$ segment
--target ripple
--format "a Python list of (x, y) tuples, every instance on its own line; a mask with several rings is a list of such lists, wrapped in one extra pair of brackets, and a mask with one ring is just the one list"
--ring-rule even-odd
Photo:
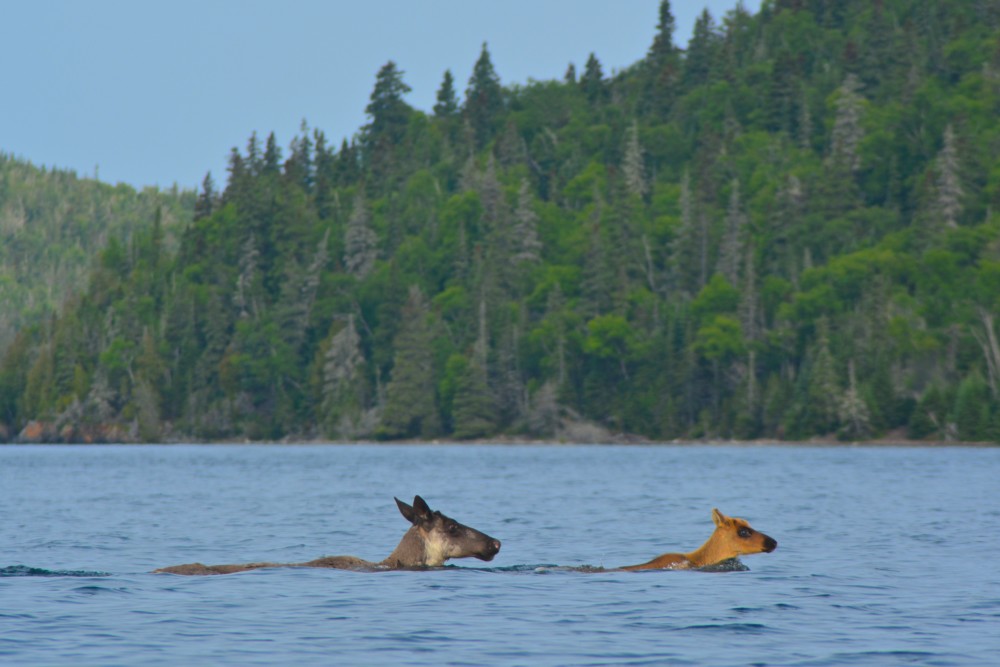
[(0, 568), (0, 577), (105, 577), (112, 576), (108, 573), (95, 571), (75, 570), (50, 570), (42, 568), (38, 568), (22, 565), (14, 565)]
[(773, 629), (766, 625), (757, 623), (720, 623), (716, 624), (696, 624), (675, 628), (674, 630), (679, 632), (692, 631), (700, 631), (716, 633), (735, 634), (761, 634), (773, 631)]
[(129, 590), (125, 588), (100, 586), (94, 585), (90, 585), (86, 586), (82, 586), (72, 589), (72, 592), (82, 595), (92, 596), (106, 594), (130, 594)]

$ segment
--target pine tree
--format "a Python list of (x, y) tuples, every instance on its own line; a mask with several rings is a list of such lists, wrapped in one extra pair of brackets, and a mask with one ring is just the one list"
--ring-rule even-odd
[(575, 85), (577, 82), (577, 76), (576, 67), (572, 62), (568, 65), (564, 75), (564, 82), (568, 85)]
[(541, 257), (542, 244), (537, 231), (538, 217), (532, 206), (533, 201), (529, 183), (526, 179), (522, 179), (518, 195), (518, 199), (513, 218), (513, 237), (515, 245), (512, 260), (518, 265), (539, 263)]
[(836, 110), (834, 125), (831, 138), (831, 146), (828, 161), (834, 168), (852, 173), (856, 172), (860, 166), (860, 154), (858, 149), (864, 134), (861, 122), (864, 108), (864, 99), (860, 94), (860, 82), (854, 74), (848, 74), (839, 89), (835, 104)]
[(429, 319), (429, 308), (421, 288), (411, 285), (408, 298), (401, 314), (403, 324), (394, 342), (395, 353), (391, 380), (388, 384), (386, 402), (378, 432), (383, 438), (431, 438), (440, 433), (440, 421), (436, 400), (432, 345), (433, 333)]
[(678, 92), (677, 84), (680, 79), (683, 62), (680, 49), (674, 44), (675, 20), (668, 0), (661, 0), (655, 36), (646, 58), (642, 63), (643, 69), (640, 82), (643, 92), (637, 107), (640, 112), (653, 114), (661, 118), (667, 117), (677, 98)]
[(309, 265), (299, 267), (297, 262), (290, 266), (287, 277), (283, 285), (282, 296), (278, 306), (280, 310), (282, 337), (291, 350), (297, 352), (305, 340), (321, 277), (326, 268), (328, 256), (329, 227), (318, 244)]
[(315, 154), (314, 163), (314, 193), (316, 213), (321, 220), (326, 220), (330, 218), (334, 204), (336, 200), (336, 195), (333, 191), (336, 180), (335, 163), (336, 159), (334, 154), (328, 149), (325, 134), (318, 130), (314, 130), (314, 150)]
[(853, 359), (848, 364), (849, 374), (849, 385), (840, 399), (838, 410), (838, 414), (841, 426), (838, 436), (842, 439), (858, 441), (868, 438), (872, 434), (870, 409), (858, 391)]
[(233, 303), (238, 310), (238, 314), (241, 319), (248, 317), (251, 311), (256, 318), (259, 314), (254, 292), (256, 279), (258, 274), (258, 258), (259, 254), (254, 235), (251, 231), (246, 237), (241, 247), (238, 266), (239, 272), (236, 279), (236, 288), (233, 297)]
[(281, 150), (277, 143), (278, 142), (273, 131), (268, 136), (264, 153), (262, 167), (262, 173), (275, 176), (279, 174), (281, 167)]
[(473, 358), (467, 365), (464, 373), (459, 376), (452, 410), (453, 420), (453, 437), (460, 439), (470, 439), (482, 437), (492, 434), (496, 427), (496, 408), (488, 385), (486, 370), (478, 359)]
[(717, 269), (727, 280), (730, 284), (735, 286), (740, 285), (740, 273), (739, 268), (744, 256), (746, 216), (744, 212), (740, 194), (740, 185), (738, 179), (732, 179), (729, 207), (726, 216), (726, 226), (720, 250)]
[(943, 146), (937, 157), (936, 164), (936, 175), (937, 207), (944, 225), (949, 228), (956, 228), (962, 211), (962, 200), (964, 193), (960, 178), (960, 170), (954, 133), (951, 123), (945, 127), (943, 138)]
[(567, 374), (567, 362), (566, 355), (567, 335), (564, 310), (566, 306), (566, 300), (559, 283), (557, 281), (548, 293), (546, 308), (546, 320), (552, 324), (554, 350), (549, 350), (550, 355), (555, 354), (555, 391), (560, 391), (566, 382)]
[(988, 435), (991, 419), (990, 410), (991, 404), (988, 385), (978, 371), (973, 371), (959, 384), (952, 414), (952, 420), (957, 430), (957, 435), (960, 440), (971, 442), (985, 440)]
[(668, 272), (670, 285), (681, 294), (690, 296), (694, 282), (689, 277), (692, 273), (693, 259), (696, 247), (695, 236), (695, 222), (689, 171), (685, 169), (682, 176), (680, 186), (680, 222), (670, 242), (669, 249)]
[(403, 96), (412, 90), (403, 80), (403, 73), (393, 61), (388, 61), (379, 71), (376, 76), (376, 82), (365, 110), (370, 120), (362, 132), (362, 142), (373, 162), (382, 170), (385, 165), (381, 164), (385, 157), (404, 137), (409, 116), (412, 111), (411, 107), (403, 100)]
[(483, 43), (480, 56), (474, 66), (467, 90), (464, 111), (474, 133), (477, 147), (483, 147), (493, 137), (497, 122), (504, 105), (503, 94), (499, 78), (494, 70), (486, 43)]
[(993, 313), (980, 305), (977, 309), (977, 314), (982, 325), (981, 329), (973, 327), (972, 332), (974, 337), (982, 349), (987, 368), (987, 380), (994, 400), (1000, 400), (1000, 344), (994, 329)]
[(692, 36), (685, 56), (684, 82), (688, 89), (706, 83), (709, 79), (714, 63), (719, 42), (719, 37), (714, 19), (708, 8), (705, 8), (696, 20)]
[(807, 417), (806, 430), (810, 433), (826, 434), (835, 430), (838, 420), (838, 400), (841, 395), (840, 386), (837, 376), (834, 359), (829, 349), (829, 342), (826, 322), (821, 322), (818, 326), (819, 332), (812, 363), (810, 368), (805, 410)]
[(343, 262), (346, 272), (360, 280), (365, 279), (373, 269), (377, 254), (377, 237), (375, 232), (371, 227), (369, 214), (363, 193), (359, 190), (355, 196), (353, 209), (345, 230)]
[(676, 25), (671, 9), (669, 0), (661, 0), (658, 15), (657, 31), (649, 51), (648, 58), (652, 63), (662, 63), (677, 52), (673, 40), (673, 35), (675, 31)]
[(520, 165), (527, 164), (528, 160), (528, 151), (524, 140), (513, 121), (509, 121), (504, 125), (504, 129), (497, 142), (496, 151), (497, 158), (501, 165), (505, 167), (510, 167)]
[(195, 204), (194, 213), (194, 220), (196, 221), (207, 217), (211, 215), (215, 207), (218, 195), (215, 190), (215, 185), (210, 172), (207, 172), (202, 184), (202, 189)]
[(436, 102), (433, 108), (434, 115), (440, 118), (446, 118), (454, 116), (459, 111), (459, 105), (456, 92), (454, 86), (454, 80), (450, 70), (445, 70), (440, 88), (437, 90)]
[(315, 171), (313, 141), (310, 134), (307, 122), (303, 119), (300, 126), (300, 135), (292, 139), (290, 156), (284, 166), (284, 175), (286, 179), (297, 185), (306, 193), (312, 193), (315, 179)]
[(633, 120), (628, 132), (622, 164), (622, 172), (628, 193), (637, 197), (644, 197), (649, 189), (646, 179), (642, 148), (639, 142), (637, 121)]
[(596, 106), (606, 101), (607, 97), (607, 89), (603, 74), (601, 65), (594, 53), (591, 53), (585, 65), (584, 75), (580, 77), (579, 84), (584, 94), (591, 106)]
[(361, 340), (356, 328), (354, 314), (348, 314), (346, 322), (334, 323), (340, 329), (331, 336), (328, 346), (322, 358), (320, 420), (325, 426), (326, 433), (332, 437), (350, 439), (372, 433), (371, 426), (367, 424), (363, 403), (366, 384), (363, 377), (364, 358), (361, 348)]

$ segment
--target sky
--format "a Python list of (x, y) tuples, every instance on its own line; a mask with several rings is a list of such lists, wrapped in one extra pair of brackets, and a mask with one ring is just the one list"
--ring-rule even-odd
[[(562, 78), (570, 62), (580, 71), (592, 51), (606, 74), (629, 67), (644, 56), (655, 34), (660, 0), (368, 0), (36, 0), (5, 3), (0, 14), (0, 151), (48, 168), (68, 169), (109, 183), (197, 189), (209, 170), (218, 186), (225, 185), (227, 158), (232, 147), (243, 149), (254, 130), (263, 138), (273, 131), (284, 153), (304, 120), (337, 146), (366, 123), (365, 111), (379, 67), (392, 59), (413, 91), (404, 99), (416, 108), (430, 112), (445, 69), (451, 69), (461, 98), (484, 41), (503, 85)], [(675, 43), (686, 45), (698, 14), (707, 7), (718, 21), (738, 0), (673, 0), (671, 6), (676, 22)], [(744, 8), (756, 14), (761, 0), (743, 0)]]

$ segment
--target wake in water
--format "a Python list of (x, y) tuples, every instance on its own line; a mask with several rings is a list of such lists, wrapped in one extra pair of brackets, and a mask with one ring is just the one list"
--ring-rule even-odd
[(110, 573), (80, 570), (51, 570), (40, 568), (36, 568), (23, 565), (14, 565), (0, 568), (0, 578), (5, 577), (104, 577), (111, 576)]
[[(560, 572), (602, 573), (623, 572), (618, 568), (607, 568), (600, 566), (585, 565), (577, 566), (562, 566), (554, 564), (521, 564), (512, 566), (488, 568), (465, 568), (488, 572), (501, 573), (517, 573), (544, 574)], [(688, 570), (698, 572), (738, 572), (749, 571), (748, 567), (736, 557), (705, 567)], [(645, 572), (661, 572), (671, 568), (647, 570)]]

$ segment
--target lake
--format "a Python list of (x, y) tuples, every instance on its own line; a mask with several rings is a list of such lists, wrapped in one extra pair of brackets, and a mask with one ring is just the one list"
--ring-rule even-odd
[[(744, 446), (174, 445), (166, 446), (0, 446), (0, 664), (147, 665), (214, 664), (380, 665), (973, 665), (996, 664), (1000, 646), (1000, 448)], [(445, 514), (502, 540), (502, 550), (491, 563), (466, 558), (430, 571), (364, 572), (279, 567), (213, 578), (150, 574), (157, 567), (181, 563), (297, 562), (340, 553), (378, 561), (388, 555), (408, 527), (392, 497), (410, 502), (416, 493)], [(742, 558), (749, 571), (583, 571), (579, 566), (612, 567), (643, 562), (665, 551), (692, 551), (710, 536), (712, 507), (742, 518), (779, 541), (777, 551)]]

